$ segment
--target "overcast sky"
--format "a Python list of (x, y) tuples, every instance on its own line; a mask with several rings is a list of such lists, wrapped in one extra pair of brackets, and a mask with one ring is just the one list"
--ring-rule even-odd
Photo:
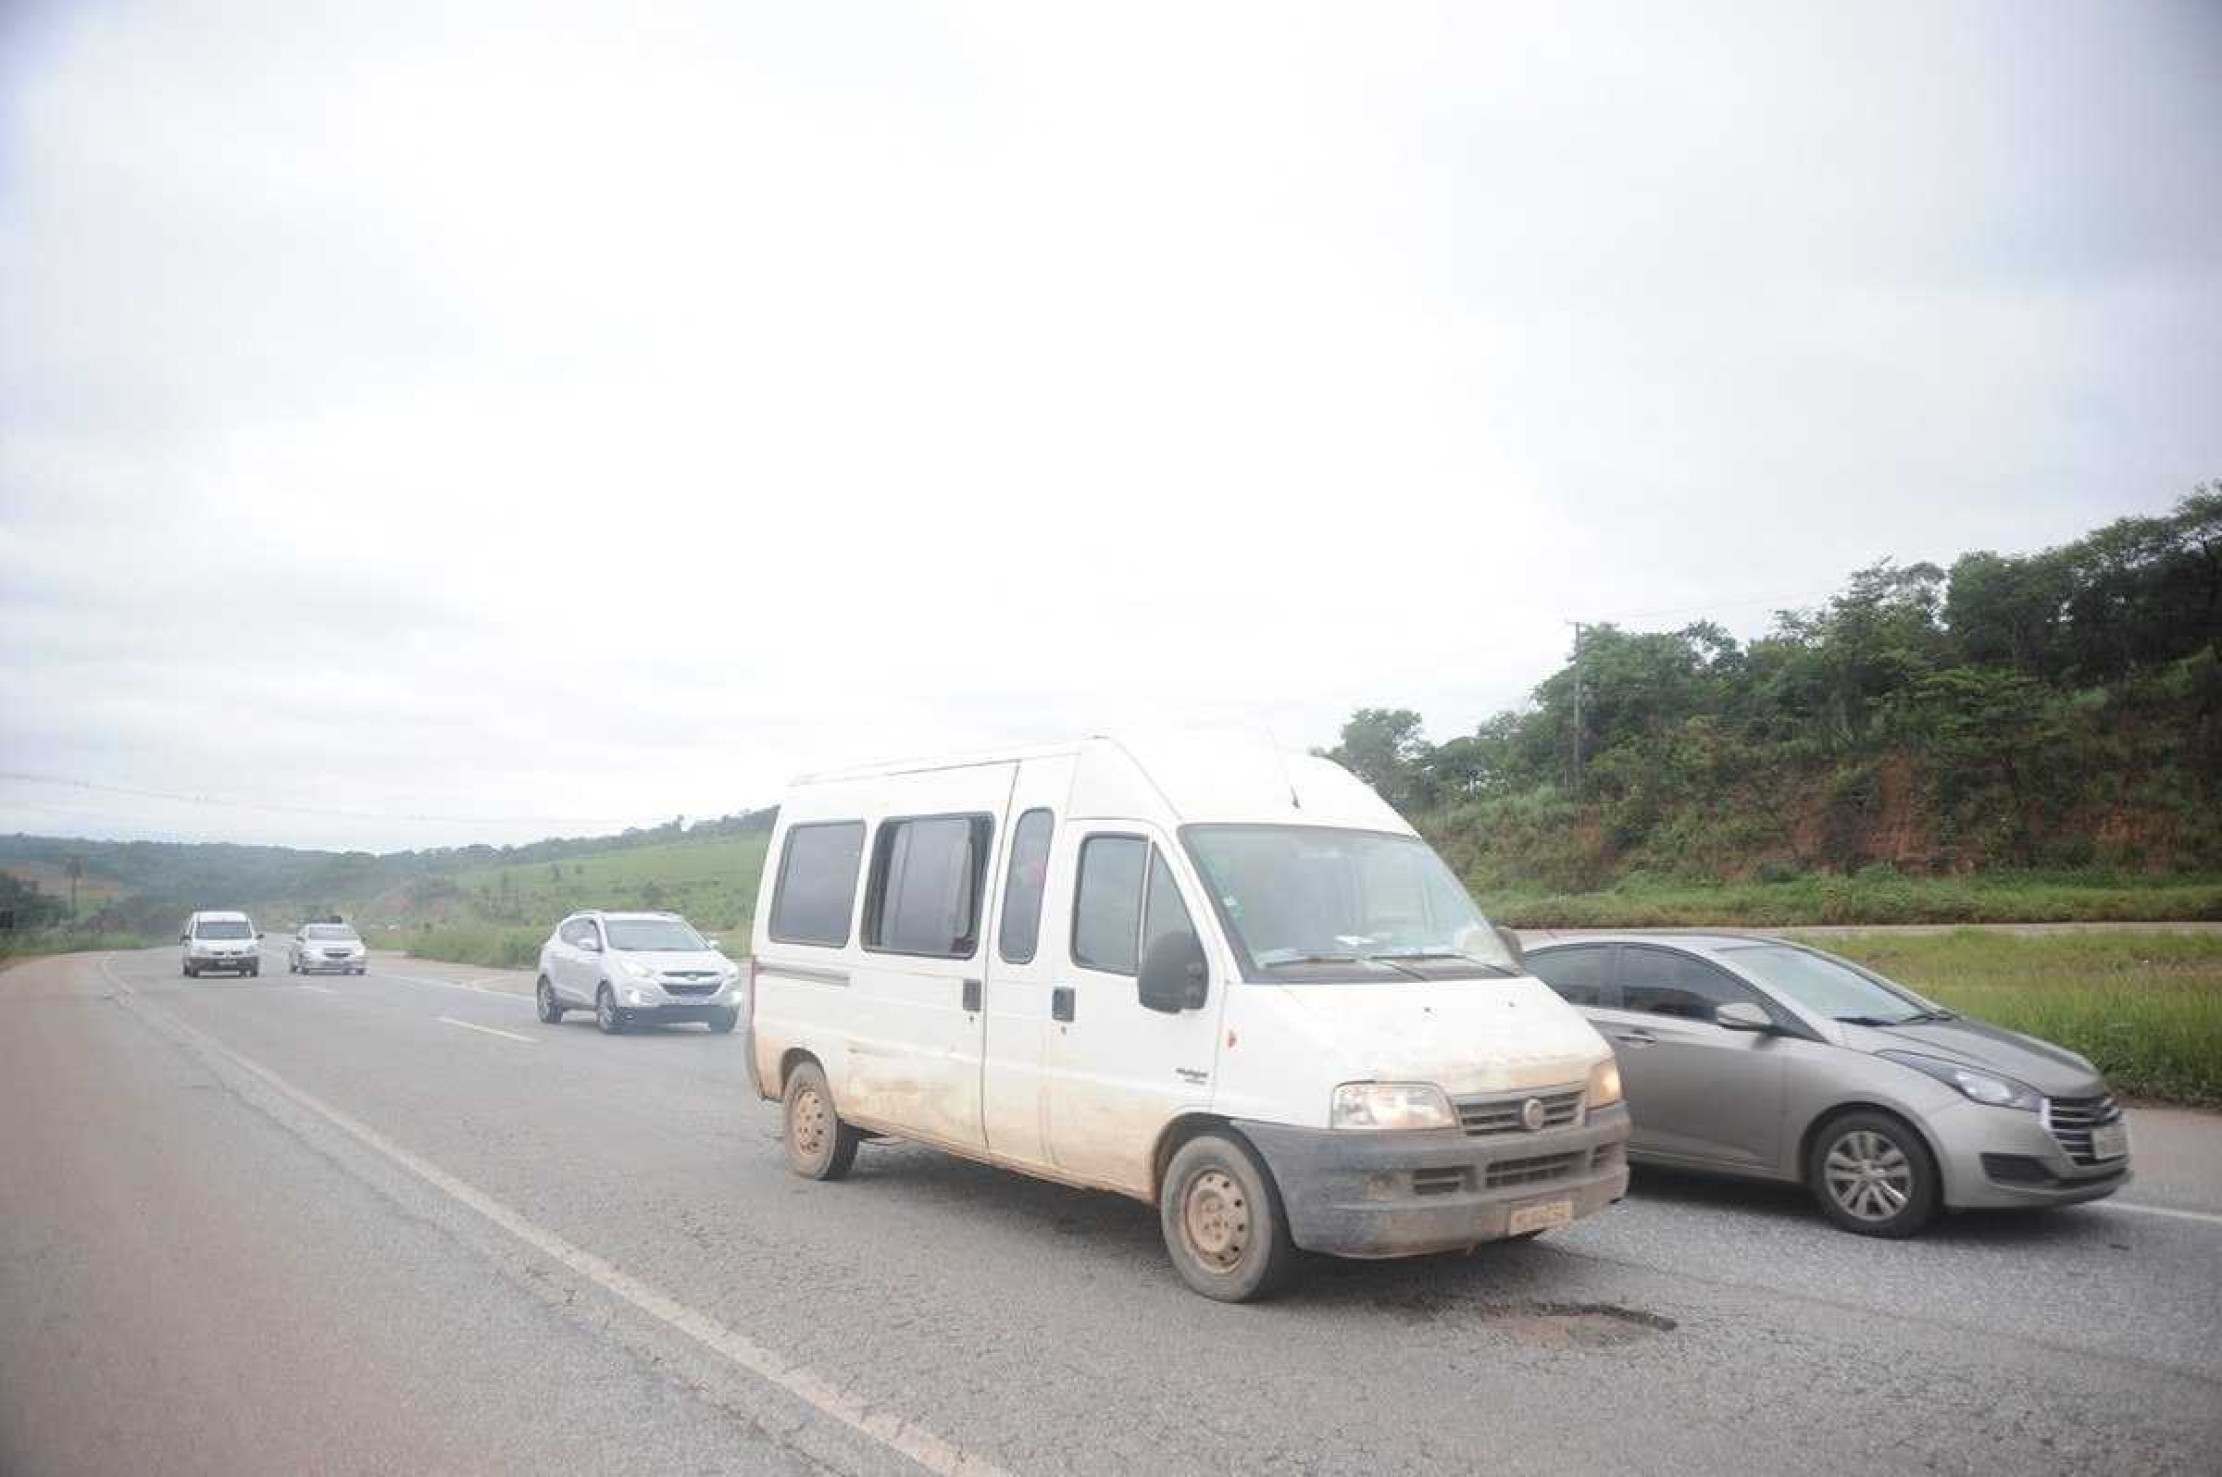
[(612, 829), (769, 803), (791, 773), (834, 763), (1175, 720), (1268, 729), (1288, 745), (1326, 744), (1354, 705), (1415, 706), (1439, 739), (1515, 703), (1565, 655), (1570, 617), (1666, 627), (1709, 615), (1748, 635), (1873, 559), (2039, 548), (2126, 513), (2159, 511), (2222, 469), (2222, 6), (2130, 4), (1332, 7), (629, 5), (13, 1), (0, 19), (0, 830), (392, 848)]

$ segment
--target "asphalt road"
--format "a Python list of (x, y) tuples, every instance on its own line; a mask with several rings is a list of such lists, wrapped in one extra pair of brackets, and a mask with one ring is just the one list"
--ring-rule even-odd
[(1653, 1175), (1605, 1216), (1540, 1241), (1409, 1263), (1319, 1263), (1292, 1297), (1230, 1308), (1188, 1294), (1167, 1266), (1147, 1207), (1025, 1180), (904, 1146), (868, 1146), (847, 1183), (805, 1184), (782, 1167), (775, 1110), (748, 1097), (740, 1041), (688, 1027), (604, 1039), (584, 1019), (542, 1027), (512, 977), (384, 958), (364, 977), (293, 981), (273, 953), (261, 978), (180, 980), (173, 952), (34, 961), (0, 977), (0, 1472), (597, 1471), (1745, 1471), (2213, 1472), (2222, 1432), (2222, 1124), (2202, 1114), (2136, 1114), (2132, 1141), (2153, 1172), (2113, 1201), (2036, 1218), (1958, 1217), (1913, 1243), (1866, 1242), (1828, 1229), (1795, 1194)]

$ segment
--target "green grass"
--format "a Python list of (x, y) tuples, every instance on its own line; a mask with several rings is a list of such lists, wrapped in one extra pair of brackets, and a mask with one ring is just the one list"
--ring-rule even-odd
[(456, 874), (453, 879), (472, 910), (496, 921), (552, 923), (579, 908), (662, 909), (681, 912), (700, 927), (727, 932), (745, 926), (752, 914), (769, 833), (756, 832), (587, 855), (559, 862), (486, 867)]
[(2222, 935), (2120, 931), (2032, 936), (1962, 929), (1940, 934), (1847, 934), (1813, 938), (1815, 945), (1857, 960), (1957, 1010), (2067, 1047), (2093, 1060), (2118, 1093), (2195, 1105), (2222, 1106)]
[(145, 949), (172, 941), (166, 936), (68, 926), (0, 935), (0, 962), (73, 952)]
[(411, 956), (499, 968), (529, 969), (536, 966), (541, 945), (551, 931), (551, 927), (504, 925), (473, 922), (426, 926), (403, 936), (402, 943)]
[(1649, 927), (1731, 925), (1783, 928), (1803, 924), (1870, 924), (2088, 921), (2148, 922), (2222, 919), (2222, 880), (1996, 873), (1959, 878), (1907, 877), (1878, 868), (1852, 876), (1809, 875), (1776, 882), (1682, 883), (1633, 878), (1608, 890), (1579, 894), (1531, 895), (1480, 892), (1492, 918), (1516, 927)]

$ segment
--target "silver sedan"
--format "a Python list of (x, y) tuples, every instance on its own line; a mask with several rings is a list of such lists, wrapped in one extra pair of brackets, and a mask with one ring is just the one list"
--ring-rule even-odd
[(1630, 1160), (1805, 1184), (1835, 1224), (1863, 1235), (1913, 1235), (1946, 1208), (2047, 1207), (2101, 1198), (2128, 1182), (2130, 1156), (2123, 1117), (2094, 1065), (2073, 1052), (1954, 1013), (1846, 959), (1786, 941), (1740, 936), (1587, 936), (1529, 947), (1526, 967), (1581, 1010), (1614, 1047), (1634, 1128)]

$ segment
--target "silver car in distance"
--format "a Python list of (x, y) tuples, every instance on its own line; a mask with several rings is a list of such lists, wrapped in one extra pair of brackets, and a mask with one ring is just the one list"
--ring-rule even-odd
[(353, 926), (336, 923), (311, 923), (300, 926), (288, 945), (288, 969), (290, 973), (306, 974), (320, 972), (363, 974), (367, 968), (367, 948)]
[(1635, 1129), (1627, 1150), (1632, 1161), (1804, 1184), (1836, 1225), (1867, 1236), (1903, 1237), (1919, 1231), (1943, 1209), (2057, 1206), (2106, 1197), (2129, 1180), (2128, 1134), (2119, 1109), (2092, 1063), (2067, 1050), (1945, 1010), (1907, 988), (1827, 952), (1777, 940), (1742, 936), (1628, 935), (1540, 943), (1526, 950), (1526, 966), (1577, 1007), (1614, 1047)]
[(539, 1019), (558, 1024), (569, 1009), (590, 1009), (604, 1034), (618, 1034), (635, 1024), (701, 1022), (717, 1033), (730, 1033), (737, 1023), (744, 990), (741, 968), (719, 951), (718, 940), (705, 938), (677, 914), (586, 911), (564, 918), (542, 947), (536, 997)]

